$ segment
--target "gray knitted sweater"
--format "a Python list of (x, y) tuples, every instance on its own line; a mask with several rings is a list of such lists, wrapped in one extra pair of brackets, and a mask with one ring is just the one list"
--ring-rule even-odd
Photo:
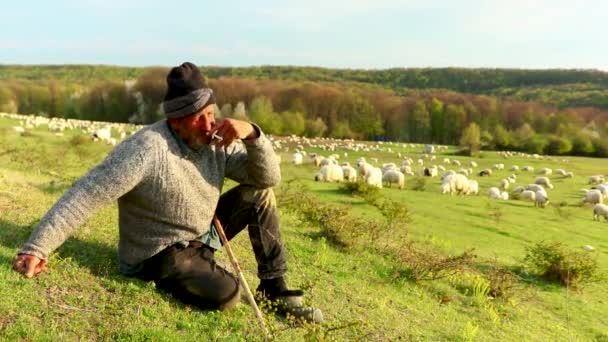
[(190, 149), (171, 131), (165, 119), (144, 128), (121, 143), (98, 165), (77, 181), (73, 185), (44, 216), (20, 252), (45, 258), (58, 247), (99, 208), (117, 199), (119, 211), (119, 241), (118, 256), (121, 264), (136, 265), (172, 244), (195, 239), (208, 231), (221, 193), (225, 176), (240, 183), (262, 188), (272, 187), (280, 181), (279, 163), (269, 140), (259, 131), (260, 135), (257, 139), (234, 143), (224, 148), (208, 145), (195, 152)]

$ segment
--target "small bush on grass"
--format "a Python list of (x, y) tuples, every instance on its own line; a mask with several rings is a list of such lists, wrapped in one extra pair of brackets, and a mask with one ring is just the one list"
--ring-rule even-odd
[(576, 287), (586, 283), (596, 281), (600, 279), (597, 260), (587, 252), (581, 251), (569, 251), (562, 243), (541, 241), (532, 246), (526, 248), (527, 253), (524, 259), (525, 266), (544, 279), (552, 282), (556, 282), (566, 286)]
[(495, 260), (489, 268), (483, 272), (484, 276), (489, 282), (489, 295), (495, 298), (500, 297), (504, 298), (508, 298), (512, 295), (512, 290), (516, 287), (519, 281), (519, 277), (514, 273), (509, 270), (499, 266)]
[(410, 184), (409, 187), (410, 190), (419, 191), (424, 191), (426, 186), (426, 178), (424, 177), (415, 177), (408, 183)]
[(77, 146), (90, 144), (92, 141), (90, 137), (83, 135), (75, 135), (69, 140), (69, 144), (72, 146)]
[(432, 246), (427, 246), (411, 241), (405, 241), (397, 256), (402, 264), (405, 268), (404, 275), (416, 282), (427, 280), (435, 280), (450, 277), (471, 268), (476, 257), (472, 250), (467, 250), (460, 255), (452, 256), (446, 256), (437, 251)]

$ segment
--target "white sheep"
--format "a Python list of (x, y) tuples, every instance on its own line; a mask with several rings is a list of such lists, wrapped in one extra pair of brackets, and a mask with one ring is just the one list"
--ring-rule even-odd
[(399, 187), (399, 189), (403, 189), (405, 184), (405, 178), (404, 174), (400, 171), (395, 169), (390, 169), (385, 172), (382, 177), (382, 181), (389, 187), (393, 184), (397, 184)]
[(553, 186), (550, 181), (549, 178), (545, 177), (537, 177), (534, 182), (536, 184), (540, 185), (545, 186), (550, 189), (553, 189)]
[(608, 220), (608, 206), (604, 204), (600, 203), (597, 203), (593, 208), (593, 220), (597, 220), (598, 221), (600, 220), (600, 216), (604, 217), (607, 222)]
[(488, 195), (490, 199), (502, 199), (501, 192), (499, 188), (495, 187), (491, 187), (488, 191)]
[(538, 191), (536, 192), (535, 193), (535, 206), (538, 207), (544, 208), (549, 202), (549, 199), (547, 193), (543, 191)]
[(598, 185), (593, 187), (592, 189), (595, 189), (600, 191), (604, 197), (608, 197), (608, 184), (600, 184)]
[(536, 197), (536, 193), (534, 191), (528, 190), (523, 190), (525, 191), (521, 192), (520, 197), (522, 199), (531, 201), (535, 201)]
[(479, 190), (479, 186), (477, 181), (475, 180), (468, 180), (469, 184), (468, 188), (467, 195), (474, 194), (474, 195), (478, 195)]
[(603, 202), (604, 197), (600, 191), (595, 189), (590, 190), (586, 191), (585, 196), (582, 201), (583, 203), (598, 204)]
[(605, 176), (599, 175), (594, 175), (589, 177), (589, 184), (594, 184), (603, 183), (605, 182), (604, 177)]
[(537, 174), (546, 176), (550, 176), (552, 173), (552, 169), (548, 168), (541, 168), (537, 173)]
[(301, 165), (303, 161), (303, 155), (300, 153), (298, 152), (293, 154), (293, 164), (296, 165)]
[(499, 188), (503, 190), (507, 190), (509, 187), (510, 182), (506, 179), (502, 179), (500, 183)]
[(520, 169), (523, 171), (532, 172), (534, 171), (534, 167), (530, 166), (525, 166)]
[(542, 185), (538, 184), (528, 184), (525, 188), (525, 190), (529, 190), (534, 192), (539, 191), (545, 191), (544, 187)]
[(467, 177), (461, 174), (456, 173), (448, 176), (444, 178), (442, 184), (448, 184), (450, 190), (450, 194), (456, 194), (458, 195), (463, 194), (463, 195), (468, 193), (468, 189), (469, 183)]
[(92, 134), (92, 136), (94, 140), (97, 139), (101, 140), (105, 142), (109, 141), (111, 137), (111, 132), (109, 127), (105, 127), (95, 130)]
[(344, 176), (343, 169), (339, 165), (333, 164), (328, 164), (323, 166), (315, 176), (315, 181), (334, 182), (341, 182), (344, 180)]
[(382, 181), (382, 172), (380, 168), (375, 167), (371, 167), (363, 177), (366, 183), (366, 184), (380, 188), (384, 187), (383, 186)]
[(348, 165), (343, 165), (341, 166), (343, 171), (344, 179), (347, 182), (356, 182), (357, 180), (357, 172), (352, 166)]
[(492, 170), (490, 169), (485, 169), (480, 171), (479, 171), (478, 175), (481, 177), (486, 176), (490, 176), (492, 174)]
[(471, 167), (473, 167), (473, 168), (478, 166), (478, 165), (475, 161), (471, 161), (469, 162)]
[(519, 167), (518, 165), (514, 165), (508, 170), (513, 171), (519, 171)]

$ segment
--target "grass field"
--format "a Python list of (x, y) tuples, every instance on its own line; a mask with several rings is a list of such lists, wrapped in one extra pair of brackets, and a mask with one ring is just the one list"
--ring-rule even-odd
[[(0, 117), (0, 294), (0, 340), (62, 341), (67, 340), (176, 340), (190, 338), (227, 341), (263, 340), (254, 315), (245, 301), (230, 312), (203, 312), (183, 305), (155, 289), (151, 284), (121, 276), (116, 269), (117, 211), (114, 202), (99, 211), (50, 257), (48, 271), (29, 281), (11, 270), (11, 261), (41, 217), (76, 178), (105, 157), (112, 147), (72, 137), (83, 133), (66, 131), (59, 137), (42, 127), (20, 137), (12, 128), (18, 121)], [(288, 249), (288, 283), (306, 289), (308, 302), (323, 310), (327, 322), (318, 327), (295, 325), (270, 315), (266, 317), (277, 341), (324, 340), (522, 341), (608, 341), (608, 281), (595, 282), (578, 289), (566, 288), (523, 273), (511, 297), (493, 299), (474, 290), (472, 277), (465, 274), (439, 280), (415, 282), (395, 275), (401, 266), (390, 256), (363, 244), (346, 250), (332, 246), (319, 232), (319, 227), (302, 220), (293, 210), (281, 209), (283, 236)], [(411, 237), (446, 254), (457, 254), (473, 247), (478, 267), (493, 261), (502, 267), (516, 270), (521, 266), (528, 246), (543, 240), (559, 241), (576, 251), (588, 244), (595, 248), (591, 255), (598, 260), (601, 272), (606, 273), (608, 262), (608, 223), (593, 221), (591, 206), (580, 206), (581, 188), (588, 188), (587, 175), (608, 173), (608, 161), (601, 159), (566, 157), (539, 160), (520, 157), (504, 159), (494, 152), (484, 152), (476, 159), (480, 169), (503, 162), (507, 169), (512, 165), (557, 168), (561, 167), (576, 174), (572, 179), (550, 178), (556, 188), (548, 192), (552, 203), (561, 205), (535, 209), (532, 203), (520, 201), (490, 201), (484, 193), (512, 171), (498, 171), (490, 177), (479, 178), (481, 195), (465, 197), (440, 195), (438, 179), (427, 180), (424, 191), (381, 189), (382, 196), (406, 204), (413, 220), (407, 226)], [(371, 218), (379, 216), (377, 210), (362, 199), (345, 194), (338, 184), (313, 182), (315, 167), (310, 163), (296, 167), (289, 162), (291, 153), (282, 152), (283, 187), (292, 179), (298, 179), (319, 202), (349, 207), (352, 215)], [(257, 286), (255, 261), (245, 233), (234, 240), (234, 248), (251, 287)], [(381, 151), (372, 153), (381, 162), (399, 162), (395, 153)], [(417, 158), (420, 150), (393, 145), (392, 150)], [(531, 183), (535, 175), (521, 171), (516, 185)], [(346, 160), (352, 162), (366, 153), (349, 151)], [(473, 158), (448, 155), (464, 162)], [(278, 188), (278, 202), (286, 188)]]

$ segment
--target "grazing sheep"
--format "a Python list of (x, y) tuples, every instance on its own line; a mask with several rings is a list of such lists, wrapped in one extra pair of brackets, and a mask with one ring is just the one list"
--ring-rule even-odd
[(461, 166), (461, 162), (457, 160), (452, 160), (451, 163), (452, 165)]
[(490, 176), (492, 174), (492, 170), (490, 169), (485, 169), (483, 170), (482, 170), (477, 174), (481, 177), (486, 176)]
[(514, 174), (513, 174), (509, 176), (508, 175), (507, 180), (511, 183), (515, 183), (517, 179), (517, 176)]
[(468, 189), (469, 183), (467, 177), (461, 174), (456, 173), (445, 177), (442, 183), (442, 189), (444, 184), (449, 184), (449, 189), (450, 194), (464, 195), (468, 193)]
[(384, 187), (383, 186), (382, 181), (382, 173), (381, 169), (376, 167), (373, 167), (363, 176), (366, 183), (366, 184), (380, 188)]
[(540, 169), (537, 173), (537, 174), (546, 176), (550, 176), (552, 174), (552, 170), (549, 168), (544, 168)]
[(470, 161), (470, 166), (472, 167), (476, 167), (479, 165), (474, 161)]
[(597, 203), (593, 208), (593, 220), (597, 220), (598, 221), (600, 220), (600, 216), (604, 217), (607, 222), (608, 220), (608, 206), (604, 204), (600, 203)]
[(589, 177), (589, 184), (594, 184), (603, 183), (605, 182), (604, 177), (605, 176), (599, 175), (594, 175)]
[(512, 190), (512, 193), (517, 194), (519, 194), (525, 190), (526, 190), (525, 187), (521, 186), (517, 186), (516, 188)]
[(469, 182), (468, 190), (467, 195), (473, 194), (474, 195), (478, 195), (479, 190), (479, 186), (477, 181), (475, 180), (468, 180)]
[(534, 183), (540, 185), (545, 186), (550, 189), (553, 189), (553, 185), (550, 182), (549, 178), (545, 177), (537, 177)]
[(344, 176), (344, 180), (347, 182), (356, 182), (357, 180), (357, 172), (352, 166), (348, 165), (341, 165), (342, 168)]
[(438, 172), (438, 169), (435, 167), (427, 167), (423, 169), (423, 175), (429, 177), (433, 177), (437, 176)]
[(545, 191), (545, 190), (542, 185), (538, 184), (528, 184), (525, 188), (525, 190), (529, 190), (534, 192), (539, 191)]
[(496, 187), (490, 187), (488, 191), (488, 195), (490, 199), (502, 199), (502, 197), (500, 189)]
[(565, 177), (567, 176), (567, 172), (563, 169), (557, 169), (556, 168), (555, 173), (561, 176)]
[[(319, 167), (321, 163), (322, 160), (324, 160), (324, 157), (318, 155), (314, 155), (314, 157), (312, 157), (314, 165), (316, 166), (314, 167)], [(312, 154), (310, 155), (312, 156)]]
[(509, 187), (510, 182), (506, 179), (502, 179), (500, 183), (499, 188), (503, 190), (507, 190)]
[(105, 127), (95, 130), (92, 134), (92, 136), (94, 140), (98, 139), (103, 141), (106, 142), (110, 140), (111, 136), (111, 132), (109, 127)]
[(586, 191), (585, 196), (582, 201), (583, 203), (598, 204), (603, 202), (604, 197), (600, 191), (595, 189), (590, 190)]
[(386, 172), (388, 170), (393, 169), (397, 169), (397, 168), (396, 164), (391, 162), (392, 163), (384, 163), (382, 166), (382, 170)]
[(500, 163), (496, 164), (493, 164), (493, 168), (497, 170), (503, 170), (504, 168), (504, 164)]
[(445, 171), (442, 175), (441, 179), (443, 180), (441, 181), (445, 180), (445, 178), (456, 173), (454, 170), (449, 170)]
[(395, 169), (391, 169), (386, 171), (382, 177), (382, 182), (388, 186), (389, 187), (393, 184), (397, 184), (399, 187), (399, 189), (403, 189), (405, 184), (405, 178), (404, 174), (400, 171)]
[(538, 191), (536, 192), (535, 193), (535, 207), (538, 207), (543, 208), (549, 203), (549, 199), (547, 194), (543, 191)]
[(518, 165), (514, 165), (508, 170), (513, 171), (519, 171), (519, 167)]
[(501, 193), (501, 199), (503, 200), (507, 200), (509, 199), (509, 195), (508, 192), (504, 191), (502, 192)]
[(333, 164), (329, 164), (321, 167), (319, 171), (315, 176), (315, 181), (332, 182), (341, 182), (344, 180), (344, 176), (343, 169), (339, 165)]
[(334, 159), (330, 157), (326, 158), (323, 158), (320, 162), (319, 166), (322, 167), (328, 165), (337, 165), (337, 161)]
[(592, 189), (596, 189), (600, 191), (604, 197), (608, 197), (608, 185), (606, 184), (599, 184), (599, 185), (592, 187)]
[(523, 171), (532, 172), (534, 171), (534, 167), (530, 166), (525, 166), (520, 169)]
[(414, 174), (412, 170), (410, 165), (402, 165), (400, 169), (400, 171), (406, 175), (410, 175), (413, 176)]
[(536, 193), (530, 190), (525, 190), (520, 194), (520, 198), (525, 200), (534, 201), (535, 201), (536, 197)]
[(298, 152), (293, 154), (293, 164), (296, 165), (301, 165), (303, 161), (303, 155), (300, 153)]

